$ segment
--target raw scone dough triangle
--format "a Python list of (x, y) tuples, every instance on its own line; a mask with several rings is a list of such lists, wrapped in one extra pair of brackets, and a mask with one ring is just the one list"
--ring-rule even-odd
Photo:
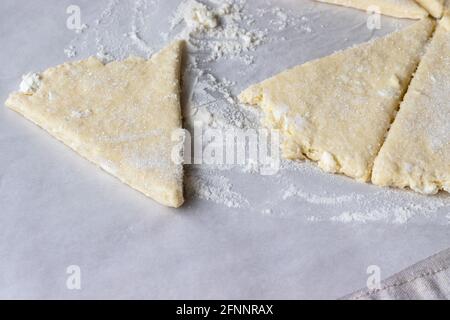
[(441, 18), (443, 14), (444, 8), (444, 0), (416, 0), (419, 4), (425, 8), (433, 17), (437, 18)]
[[(379, 9), (381, 14), (400, 18), (421, 19), (428, 16), (428, 12), (417, 3), (413, 0), (316, 0), (316, 1), (350, 7), (366, 11), (375, 7)], [(424, 1), (430, 1), (428, 0), (421, 0)]]
[(383, 186), (409, 187), (416, 191), (427, 194), (434, 194), (443, 189), (450, 193), (450, 17), (445, 17), (441, 22), (409, 88), (399, 112), (379, 155), (375, 161), (372, 180), (375, 184)]
[(180, 104), (180, 73), (182, 42), (175, 42), (148, 60), (134, 57), (104, 65), (101, 61), (92, 57), (83, 61), (68, 63), (44, 71), (40, 76), (27, 77), (21, 85), (23, 92), (12, 93), (5, 104), (38, 125), (83, 156), (130, 186), (166, 206), (179, 207), (183, 202), (183, 166), (172, 161), (171, 153), (176, 145), (172, 140), (172, 133), (182, 127)]
[(280, 129), (284, 138), (283, 153), (289, 159), (301, 159), (305, 156), (318, 163), (321, 168), (329, 172), (342, 173), (361, 181), (366, 181), (370, 179), (373, 162), (379, 150), (403, 95), (418, 64), (428, 40), (434, 28), (433, 19), (426, 18), (401, 31), (388, 36), (291, 69), (261, 83), (251, 86), (240, 95), (241, 102), (260, 106), (264, 112), (266, 125), (271, 128)]

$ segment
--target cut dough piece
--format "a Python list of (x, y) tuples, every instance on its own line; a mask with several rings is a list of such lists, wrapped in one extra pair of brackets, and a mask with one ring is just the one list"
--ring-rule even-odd
[(434, 194), (441, 190), (450, 191), (450, 53), (450, 23), (450, 17), (445, 17), (438, 28), (410, 86), (386, 141), (381, 150), (375, 162), (372, 179), (375, 184), (383, 186), (393, 186), (402, 188), (409, 187), (414, 190), (426, 194)]
[(444, 6), (444, 0), (416, 0), (419, 4), (425, 8), (433, 17), (437, 18), (441, 18), (443, 14)]
[(265, 125), (271, 128), (280, 129), (284, 137), (283, 154), (289, 159), (301, 159), (305, 156), (319, 164), (325, 171), (341, 173), (361, 181), (366, 181), (370, 179), (373, 162), (379, 150), (403, 95), (418, 64), (428, 40), (434, 28), (433, 19), (426, 18), (401, 31), (380, 39), (295, 67), (261, 83), (252, 86), (239, 95), (242, 103), (259, 105), (265, 113)]
[[(417, 3), (413, 0), (316, 0), (316, 1), (333, 4), (360, 9), (365, 11), (374, 9), (375, 8), (379, 9), (380, 13), (384, 15), (402, 18), (417, 19), (421, 19), (428, 16), (428, 12)], [(421, 0), (426, 1), (428, 0)]]
[(176, 42), (148, 60), (134, 57), (104, 65), (96, 58), (65, 64), (46, 70), (39, 76), (33, 75), (24, 77), (23, 92), (12, 93), (5, 104), (46, 130), (52, 135), (92, 162), (130, 186), (166, 206), (179, 207), (183, 202), (183, 167), (172, 160), (171, 154), (177, 143), (172, 141), (172, 133), (182, 127), (180, 104), (180, 65), (183, 42)]

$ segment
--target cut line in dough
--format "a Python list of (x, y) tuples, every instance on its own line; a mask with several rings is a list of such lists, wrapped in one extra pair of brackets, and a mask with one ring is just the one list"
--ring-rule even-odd
[(444, 1), (446, 0), (416, 0), (419, 4), (427, 10), (434, 18), (438, 18), (438, 19), (442, 17), (444, 9)]
[(177, 41), (148, 60), (132, 57), (125, 60), (112, 62), (105, 65), (95, 57), (81, 61), (68, 63), (46, 70), (38, 77), (34, 76), (23, 79), (34, 85), (26, 86), (27, 91), (12, 93), (6, 102), (7, 106), (46, 130), (52, 135), (92, 162), (130, 186), (162, 204), (171, 207), (180, 207), (183, 203), (183, 166), (172, 160), (172, 152), (179, 142), (172, 140), (172, 134), (182, 128), (180, 101), (180, 73), (183, 42)]
[(418, 192), (426, 194), (435, 194), (441, 190), (450, 191), (450, 26), (450, 16), (444, 16), (420, 64), (404, 100), (401, 105), (399, 113), (375, 162), (372, 179), (373, 183), (382, 186), (390, 186), (402, 188), (408, 187)]
[(360, 181), (369, 181), (374, 160), (380, 149), (403, 96), (417, 67), (426, 45), (434, 29), (434, 20), (426, 18), (405, 29), (380, 39), (336, 53), (330, 56), (300, 65), (253, 86), (242, 92), (239, 98), (241, 102), (260, 106), (265, 114), (264, 123), (268, 127), (281, 130), (284, 140), (283, 153), (286, 158), (296, 160), (306, 157), (316, 162), (325, 171), (344, 174)]
[[(423, 8), (414, 0), (315, 0), (317, 1), (332, 4), (349, 7), (371, 12), (375, 9), (379, 10), (379, 13), (385, 15), (400, 18), (416, 19), (420, 19), (424, 18), (428, 16), (428, 12)], [(428, 0), (421, 0), (426, 1)]]

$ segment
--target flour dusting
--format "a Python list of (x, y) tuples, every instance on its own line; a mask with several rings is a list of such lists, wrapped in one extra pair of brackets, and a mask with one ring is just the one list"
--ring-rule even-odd
[[(295, 12), (277, 1), (215, 0), (187, 0), (173, 1), (151, 0), (111, 0), (95, 21), (87, 21), (90, 26), (68, 43), (64, 53), (69, 57), (95, 55), (104, 63), (134, 55), (148, 57), (174, 39), (184, 39), (187, 44), (184, 74), (183, 104), (184, 122), (186, 128), (192, 128), (196, 122), (206, 129), (235, 130), (259, 129), (261, 116), (259, 109), (241, 106), (235, 97), (242, 88), (240, 78), (268, 66), (268, 56), (259, 54), (271, 45), (271, 50), (277, 47), (287, 46), (303, 36), (305, 41), (313, 41), (316, 30), (325, 27), (316, 21), (321, 13), (307, 8)], [(425, 197), (399, 190), (384, 190), (371, 186), (361, 186), (338, 176), (326, 175), (308, 162), (294, 162), (283, 160), (280, 172), (274, 176), (259, 178), (259, 163), (250, 160), (245, 166), (223, 165), (196, 166), (188, 169), (185, 179), (187, 196), (220, 205), (238, 212), (259, 214), (268, 219), (277, 218), (303, 219), (308, 223), (326, 223), (356, 225), (374, 223), (388, 224), (397, 226), (412, 223), (429, 223), (448, 224), (450, 220), (450, 199), (446, 197)], [(238, 191), (232, 183), (231, 174), (240, 180), (247, 181), (251, 188)], [(156, 165), (157, 159), (132, 159), (138, 166)], [(70, 115), (76, 118), (90, 115), (83, 110), (79, 110)], [(171, 8), (163, 14), (158, 13), (162, 7)], [(201, 148), (206, 148), (211, 141), (204, 141)], [(304, 126), (303, 119), (298, 119), (298, 126)], [(128, 141), (142, 137), (127, 137)]]
[(206, 175), (203, 173), (189, 173), (186, 178), (187, 191), (188, 195), (200, 198), (200, 199), (214, 202), (214, 203), (223, 205), (229, 208), (241, 208), (247, 205), (248, 201), (241, 195), (233, 190), (233, 186), (229, 179), (224, 176), (216, 175)]

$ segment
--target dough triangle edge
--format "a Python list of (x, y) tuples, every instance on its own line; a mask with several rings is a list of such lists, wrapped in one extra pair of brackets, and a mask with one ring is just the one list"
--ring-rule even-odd
[[(370, 182), (373, 163), (382, 145), (386, 134), (422, 56), (425, 48), (434, 30), (434, 19), (426, 18), (404, 29), (382, 38), (341, 51), (326, 57), (311, 61), (280, 73), (260, 83), (251, 86), (238, 96), (241, 103), (260, 106), (265, 114), (265, 124), (274, 129), (281, 129), (284, 140), (283, 148), (290, 148), (287, 152), (283, 150), (286, 158), (293, 160), (300, 160), (305, 157), (317, 163), (323, 170), (333, 173), (340, 173), (365, 182)], [(370, 96), (372, 100), (369, 105), (372, 109), (380, 108), (379, 101), (383, 106), (379, 114), (370, 114), (378, 122), (378, 128), (373, 132), (373, 136), (366, 147), (361, 141), (354, 149), (348, 149), (345, 142), (338, 141), (336, 137), (340, 132), (333, 134), (325, 129), (329, 126), (336, 127), (336, 119), (318, 119), (318, 117), (327, 117), (325, 112), (336, 113), (339, 117), (339, 111), (335, 108), (336, 104), (330, 97), (332, 93), (345, 96), (344, 87), (335, 85), (335, 79), (342, 79), (340, 72), (345, 69), (344, 81), (352, 85), (352, 76), (356, 74), (355, 81), (363, 81), (365, 90), (375, 90)], [(364, 78), (354, 72), (358, 67), (358, 55), (365, 51), (371, 73)], [(342, 138), (350, 143), (359, 135), (372, 134), (363, 131), (365, 126), (360, 124), (354, 131), (347, 131), (347, 135)], [(358, 111), (358, 103), (348, 97), (347, 102), (352, 102)], [(384, 62), (394, 68), (383, 70)], [(375, 55), (375, 63), (372, 69), (371, 54)], [(342, 64), (350, 62), (349, 66), (342, 69)], [(380, 75), (384, 76), (384, 81), (376, 80)], [(401, 61), (395, 54), (403, 54)], [(366, 149), (369, 144), (372, 149), (368, 153)], [(395, 67), (399, 61), (402, 67)], [(393, 48), (400, 51), (389, 52)], [(360, 157), (358, 161), (351, 159)], [(296, 124), (302, 125), (301, 130)], [(286, 112), (290, 118), (286, 119)], [(348, 125), (353, 125), (349, 120)], [(387, 51), (383, 51), (385, 45)], [(371, 119), (363, 119), (367, 122)], [(361, 98), (366, 94), (362, 93)]]
[[(116, 61), (106, 64), (94, 57), (79, 61), (66, 63), (46, 70), (40, 74), (40, 87), (33, 92), (15, 92), (10, 94), (4, 105), (20, 114), (46, 131), (85, 158), (128, 185), (163, 205), (178, 208), (184, 203), (183, 190), (183, 166), (172, 161), (173, 148), (178, 148), (178, 142), (173, 142), (171, 135), (176, 130), (182, 130), (180, 98), (182, 53), (184, 48), (184, 41), (175, 41), (147, 60), (135, 57), (130, 57), (122, 61)], [(105, 88), (100, 83), (98, 92), (74, 98), (76, 92), (83, 92), (97, 85), (105, 74), (108, 78), (106, 82), (113, 86), (123, 84), (121, 94), (115, 92), (115, 88)], [(72, 110), (67, 106), (80, 106), (85, 103), (101, 101), (90, 108)], [(98, 108), (103, 103), (108, 101), (112, 103), (111, 110)], [(124, 120), (136, 122), (136, 126), (123, 124)], [(72, 75), (78, 72), (83, 79), (79, 81)], [(132, 102), (141, 102), (134, 106)]]
[(450, 46), (450, 16), (444, 15), (437, 28), (418, 67), (407, 92), (400, 106), (397, 116), (375, 161), (372, 176), (372, 183), (384, 187), (409, 188), (419, 193), (433, 195), (441, 191), (450, 192), (449, 163), (449, 156), (450, 149), (445, 134), (448, 130), (449, 119), (447, 94), (449, 85), (450, 61), (448, 53)]
[(444, 5), (445, 0), (416, 0), (422, 7), (430, 13), (433, 17), (438, 19), (442, 17), (444, 10)]

